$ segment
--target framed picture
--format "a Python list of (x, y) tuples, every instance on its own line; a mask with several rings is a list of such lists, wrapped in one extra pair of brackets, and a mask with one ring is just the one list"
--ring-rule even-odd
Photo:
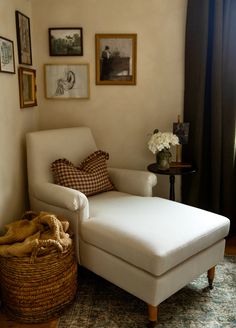
[(19, 64), (33, 65), (32, 64), (31, 41), (30, 28), (30, 19), (19, 11), (15, 11), (16, 19), (16, 24), (17, 38), (18, 50)]
[(49, 31), (49, 48), (50, 56), (82, 56), (83, 54), (83, 37), (82, 28), (49, 28), (48, 33)]
[(0, 72), (10, 73), (14, 74), (15, 72), (15, 67), (14, 52), (14, 48), (13, 41), (10, 40), (0, 36)]
[(23, 108), (28, 107), (32, 107), (37, 105), (36, 92), (36, 70), (23, 67), (19, 67), (18, 71), (19, 75), (19, 83), (20, 103), (20, 107)]
[(173, 133), (177, 135), (179, 139), (179, 142), (181, 145), (186, 144), (188, 143), (189, 131), (189, 129), (190, 123), (184, 123), (176, 122), (178, 123), (173, 123)]
[(95, 34), (96, 52), (96, 84), (101, 85), (136, 85), (136, 66), (137, 38), (137, 34)]
[(89, 98), (90, 94), (89, 85), (89, 64), (45, 64), (45, 97), (50, 99), (85, 99)]

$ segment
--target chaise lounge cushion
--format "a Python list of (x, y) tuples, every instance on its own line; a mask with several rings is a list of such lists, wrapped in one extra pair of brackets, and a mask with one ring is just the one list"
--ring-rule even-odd
[(99, 248), (124, 260), (129, 263), (146, 271), (156, 276), (161, 275), (175, 266), (217, 242), (228, 234), (229, 226), (229, 219), (212, 213), (175, 202), (155, 197), (144, 197), (142, 198), (115, 191), (104, 193), (89, 197), (90, 211), (90, 219), (81, 223), (81, 236), (84, 242)]

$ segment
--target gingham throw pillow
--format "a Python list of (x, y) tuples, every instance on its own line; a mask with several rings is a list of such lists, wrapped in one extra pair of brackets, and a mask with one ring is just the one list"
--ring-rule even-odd
[(55, 161), (51, 164), (51, 167), (55, 183), (59, 185), (67, 187), (78, 190), (85, 194), (86, 196), (90, 196), (102, 192), (107, 191), (114, 190), (114, 187), (109, 179), (106, 161), (109, 157), (109, 154), (101, 150), (97, 150), (80, 163), (80, 164), (77, 168), (73, 163), (66, 159), (59, 159)]

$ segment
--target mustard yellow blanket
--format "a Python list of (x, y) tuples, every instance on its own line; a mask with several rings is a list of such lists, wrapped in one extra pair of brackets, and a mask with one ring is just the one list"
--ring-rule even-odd
[(6, 234), (0, 237), (0, 256), (9, 257), (15, 256), (20, 257), (29, 256), (33, 257), (49, 253), (52, 248), (56, 248), (60, 252), (66, 251), (72, 244), (72, 240), (68, 231), (70, 223), (63, 218), (47, 212), (40, 212), (39, 214), (32, 212), (26, 212), (21, 219), (13, 222), (5, 226)]

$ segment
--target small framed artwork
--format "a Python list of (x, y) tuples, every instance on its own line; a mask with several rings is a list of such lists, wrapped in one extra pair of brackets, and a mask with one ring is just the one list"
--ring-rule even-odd
[(20, 107), (23, 108), (28, 107), (32, 107), (37, 105), (36, 92), (36, 70), (28, 68), (23, 67), (19, 67), (18, 71), (19, 75), (19, 83), (20, 103)]
[(45, 64), (44, 68), (45, 74), (45, 97), (49, 99), (88, 99), (90, 95), (89, 64)]
[(135, 85), (136, 81), (137, 41), (137, 34), (95, 34), (96, 52), (96, 84), (101, 85)]
[(30, 19), (19, 11), (15, 11), (16, 19), (16, 24), (17, 38), (18, 50), (19, 64), (32, 65), (32, 58), (31, 45), (30, 24)]
[(178, 122), (174, 123), (173, 124), (173, 133), (177, 135), (179, 139), (179, 144), (183, 145), (188, 143), (189, 131), (189, 129), (190, 123)]
[(10, 73), (14, 74), (15, 72), (15, 67), (14, 52), (14, 48), (13, 41), (10, 40), (0, 36), (0, 72)]
[(83, 54), (83, 33), (82, 28), (78, 27), (80, 28), (49, 28), (48, 33), (49, 31), (49, 48), (50, 56), (82, 56)]

